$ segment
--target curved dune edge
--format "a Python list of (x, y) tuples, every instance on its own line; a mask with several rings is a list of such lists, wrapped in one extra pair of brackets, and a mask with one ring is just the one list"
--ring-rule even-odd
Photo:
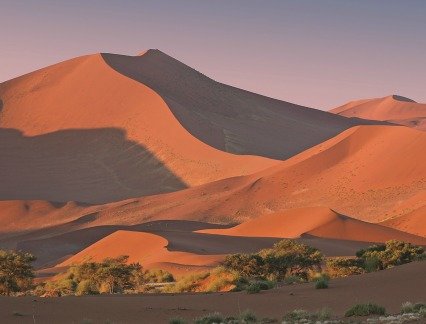
[(426, 238), (423, 238), (379, 225), (364, 222), (341, 215), (325, 207), (313, 207), (309, 208), (299, 208), (271, 214), (263, 215), (259, 217), (248, 221), (229, 229), (210, 229), (196, 231), (202, 233), (237, 236), (297, 238), (307, 234), (317, 237), (330, 239), (347, 240), (367, 242), (383, 242), (393, 239), (401, 240), (417, 244), (426, 245)]
[(181, 274), (190, 270), (198, 270), (217, 265), (223, 259), (224, 255), (200, 255), (191, 253), (167, 250), (168, 241), (161, 236), (149, 233), (132, 231), (118, 230), (95, 243), (63, 262), (57, 265), (57, 267), (69, 266), (73, 264), (91, 260), (94, 261), (101, 261), (108, 257), (116, 257), (122, 255), (129, 255), (129, 262), (139, 262), (145, 269), (158, 268), (163, 266), (174, 274)]
[(410, 99), (395, 95), (385, 97), (372, 99), (365, 99), (353, 101), (339, 107), (330, 110), (330, 112), (343, 116), (348, 117), (366, 118), (372, 120), (387, 121), (403, 125), (421, 130), (426, 130), (426, 104), (418, 103)]
[(413, 211), (404, 215), (389, 219), (379, 224), (415, 235), (421, 236), (426, 238), (426, 204), (425, 206), (420, 207)]
[[(1, 133), (0, 150), (14, 153), (13, 147), (28, 148), (16, 155), (5, 154), (0, 167), (12, 171), (5, 176), (4, 185), (0, 190), (0, 199), (6, 200), (18, 199), (60, 201), (79, 201), (97, 204), (177, 190), (229, 177), (253, 173), (275, 164), (276, 160), (255, 156), (239, 156), (212, 148), (189, 133), (179, 122), (161, 96), (148, 87), (117, 72), (107, 65), (99, 53), (66, 61), (0, 84), (0, 97), (3, 103), (2, 114), (0, 121)], [(17, 168), (26, 161), (30, 166), (21, 169)], [(66, 149), (62, 144), (67, 139)], [(58, 188), (54, 188), (54, 183), (59, 183)]]

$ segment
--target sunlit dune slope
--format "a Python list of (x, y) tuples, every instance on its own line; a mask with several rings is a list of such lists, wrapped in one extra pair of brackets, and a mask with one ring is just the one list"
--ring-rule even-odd
[(382, 98), (358, 100), (350, 102), (342, 106), (335, 108), (330, 111), (341, 116), (363, 118), (373, 120), (388, 121), (394, 123), (403, 125), (421, 130), (426, 130), (426, 104), (422, 104), (401, 96), (394, 95)]
[[(68, 259), (64, 262), (58, 265), (59, 267), (73, 265), (71, 264), (89, 260), (100, 261), (109, 257), (115, 257), (123, 255), (129, 256), (129, 262), (139, 262), (146, 268), (153, 268), (158, 267), (164, 264), (170, 269), (172, 264), (186, 268), (195, 267), (202, 267), (216, 265), (219, 261), (223, 259), (223, 255), (200, 255), (186, 252), (170, 251), (167, 250), (168, 241), (162, 237), (151, 233), (127, 231), (119, 230), (109, 235)], [(178, 270), (183, 268), (176, 267)]]
[(260, 216), (236, 226), (228, 229), (213, 229), (201, 230), (197, 232), (204, 233), (236, 236), (257, 237), (269, 237), (292, 238), (300, 237), (306, 234), (323, 238), (370, 242), (384, 242), (388, 240), (395, 239), (406, 241), (418, 244), (426, 244), (426, 237), (425, 239), (389, 228), (375, 224), (368, 223), (340, 215), (337, 213), (325, 207), (313, 207), (311, 208), (305, 208), (293, 209), (275, 213)]
[(382, 225), (397, 229), (406, 232), (421, 236), (426, 237), (426, 205), (423, 206), (408, 213), (404, 215), (393, 218), (388, 219), (381, 223)]

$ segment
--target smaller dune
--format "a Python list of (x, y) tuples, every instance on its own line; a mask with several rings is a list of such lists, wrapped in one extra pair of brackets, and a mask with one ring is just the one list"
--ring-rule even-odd
[(402, 231), (416, 235), (421, 236), (426, 238), (426, 205), (418, 208), (413, 211), (401, 216), (389, 219), (381, 223), (382, 225)]
[(175, 251), (171, 252), (167, 249), (168, 241), (164, 238), (158, 235), (144, 232), (118, 230), (95, 243), (63, 262), (57, 265), (57, 267), (62, 267), (86, 261), (101, 261), (106, 258), (117, 257), (123, 255), (129, 256), (129, 263), (138, 262), (148, 269), (153, 268), (162, 268), (167, 270), (175, 275), (179, 275), (183, 273), (217, 265), (219, 261), (223, 260), (223, 255), (200, 255), (192, 253)]
[(341, 215), (328, 208), (322, 207), (304, 208), (292, 209), (281, 212), (263, 215), (228, 229), (213, 229), (201, 230), (197, 232), (221, 235), (264, 237), (296, 238), (306, 235), (330, 239), (359, 241), (366, 242), (384, 242), (388, 240), (395, 239), (406, 241), (417, 244), (426, 244), (426, 239), (383, 226), (365, 222)]
[(329, 111), (342, 116), (370, 119), (371, 120), (386, 121), (418, 129), (419, 130), (426, 130), (426, 104), (418, 103), (411, 99), (397, 95), (393, 95), (382, 98), (355, 100)]

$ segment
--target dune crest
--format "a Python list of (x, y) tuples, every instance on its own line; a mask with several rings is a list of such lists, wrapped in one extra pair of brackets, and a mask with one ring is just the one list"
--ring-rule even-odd
[(426, 104), (418, 103), (411, 99), (397, 95), (393, 95), (382, 98), (368, 99), (353, 101), (339, 107), (330, 110), (330, 112), (347, 117), (352, 117), (363, 118), (373, 120), (387, 121), (418, 129), (419, 130), (426, 130)]
[(60, 267), (69, 266), (75, 263), (80, 263), (86, 261), (101, 261), (106, 258), (111, 257), (117, 257), (123, 255), (129, 256), (128, 262), (139, 262), (146, 269), (154, 268), (163, 265), (174, 274), (180, 274), (198, 267), (207, 267), (217, 265), (219, 261), (223, 259), (223, 255), (202, 255), (185, 252), (173, 251), (171, 252), (167, 250), (168, 241), (161, 236), (149, 233), (132, 231), (119, 230), (100, 240), (56, 266)]

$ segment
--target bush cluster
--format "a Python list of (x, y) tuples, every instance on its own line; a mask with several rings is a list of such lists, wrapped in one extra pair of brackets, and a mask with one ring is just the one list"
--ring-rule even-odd
[(236, 272), (244, 278), (249, 279), (268, 279), (274, 281), (281, 281), (290, 276), (294, 276), (308, 280), (308, 273), (311, 271), (321, 269), (321, 263), (323, 260), (323, 255), (319, 250), (293, 240), (283, 240), (276, 243), (271, 249), (265, 249), (253, 254), (235, 254), (227, 256), (223, 263), (224, 267)]

